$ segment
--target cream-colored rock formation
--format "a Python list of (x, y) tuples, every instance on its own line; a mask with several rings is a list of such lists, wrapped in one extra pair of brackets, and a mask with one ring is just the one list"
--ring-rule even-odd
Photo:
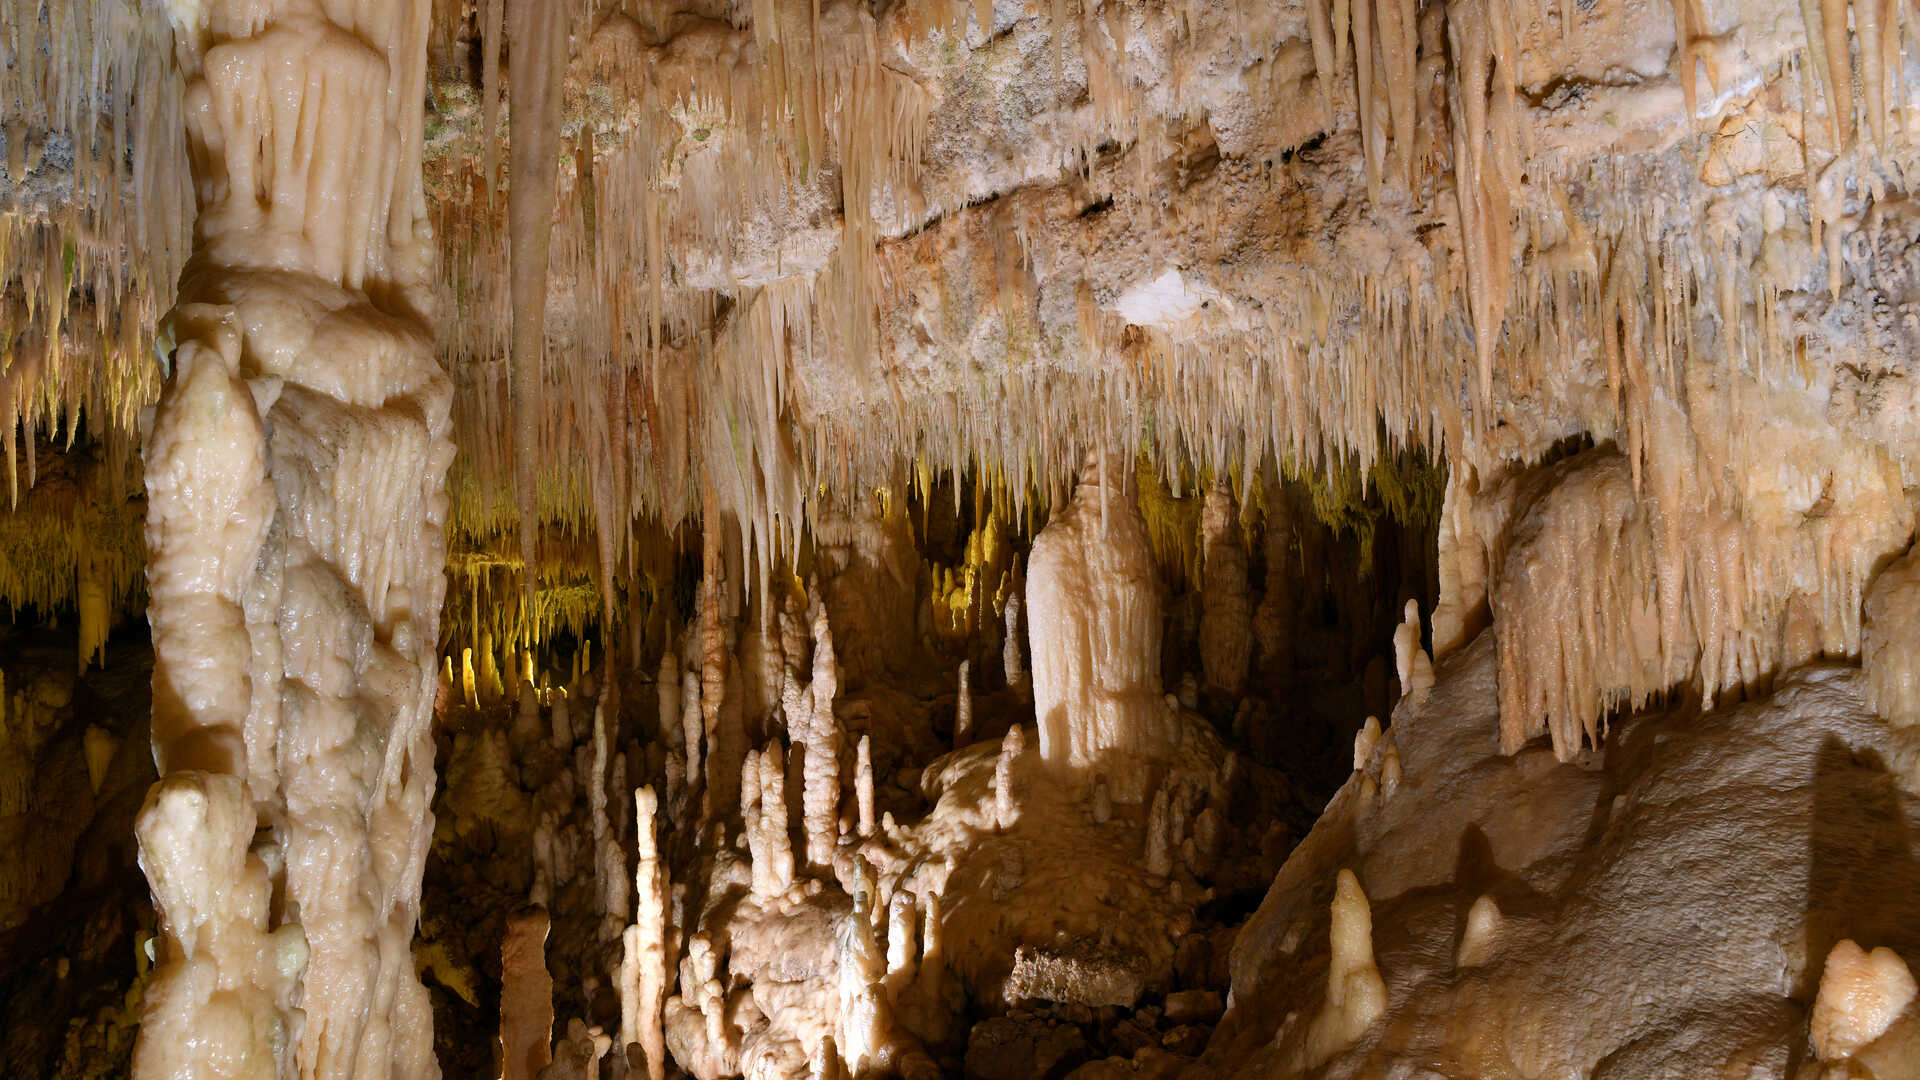
[(1920, 1076), (1920, 851), (1909, 822), (1920, 796), (1920, 391), (1913, 180), (1920, 157), (1920, 36), (1904, 4), (1461, 0), (971, 0), (540, 3), (533, 0), (0, 0), (0, 506), (0, 919), (0, 1074), (25, 1076), (1038, 1077), (1861, 1078)]

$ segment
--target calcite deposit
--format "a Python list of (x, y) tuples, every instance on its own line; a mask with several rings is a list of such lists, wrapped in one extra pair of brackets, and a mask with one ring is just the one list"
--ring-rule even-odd
[(970, 0), (543, 3), (536, 0), (0, 0), (0, 854), (0, 1074), (28, 1077), (1043, 1077), (1879, 1078), (1918, 1075), (1920, 590), (1915, 167), (1920, 164), (1920, 39), (1907, 6), (1845, 0), (1520, 3), (1515, 0)]

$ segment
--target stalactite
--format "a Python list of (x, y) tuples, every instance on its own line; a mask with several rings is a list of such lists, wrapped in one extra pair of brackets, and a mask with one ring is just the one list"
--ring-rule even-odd
[(544, 379), (549, 260), (567, 43), (566, 7), (537, 0), (507, 0), (507, 26), (515, 45), (507, 82), (513, 150), (509, 162), (509, 226), (513, 256), (511, 262), (513, 451), (525, 604), (529, 611), (535, 606), (537, 550), (540, 516), (536, 493), (541, 397)]

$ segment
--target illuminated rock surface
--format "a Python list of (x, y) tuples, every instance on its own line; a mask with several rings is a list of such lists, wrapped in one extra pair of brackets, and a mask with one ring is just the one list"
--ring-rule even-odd
[(0, 420), (8, 493), (0, 521), (0, 983), (5, 1076), (918, 1076), (1895, 1077), (1916, 1076), (1916, 575), (1915, 72), (1906, 9), (1846, 0), (1548, 4), (1487, 0), (598, 4), (0, 1)]

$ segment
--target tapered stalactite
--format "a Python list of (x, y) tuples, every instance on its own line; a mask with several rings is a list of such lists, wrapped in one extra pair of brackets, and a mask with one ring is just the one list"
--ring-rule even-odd
[(534, 611), (539, 523), (537, 496), (548, 279), (568, 26), (566, 5), (540, 0), (508, 0), (506, 25), (513, 45), (508, 76), (509, 125), (511, 132), (508, 213), (511, 243), (512, 395), (514, 478), (526, 611)]
[[(434, 752), (430, 734), (444, 578), (451, 385), (435, 361), (425, 319), (432, 259), (420, 176), (428, 4), (410, 1), (345, 12), (297, 0), (238, 18), (212, 8), (175, 7), (177, 56), (187, 83), (187, 135), (200, 203), (196, 242), (171, 323), (178, 345), (146, 447), (150, 610), (154, 647), (154, 752), (162, 775), (136, 829), (169, 937), (146, 997), (133, 1071), (139, 1077), (271, 1074), (353, 1079), (436, 1077), (430, 1010), (410, 953), (430, 832)], [(203, 838), (185, 844), (178, 829), (188, 820)], [(183, 904), (182, 880), (199, 900)], [(204, 935), (211, 922), (234, 932)]]

